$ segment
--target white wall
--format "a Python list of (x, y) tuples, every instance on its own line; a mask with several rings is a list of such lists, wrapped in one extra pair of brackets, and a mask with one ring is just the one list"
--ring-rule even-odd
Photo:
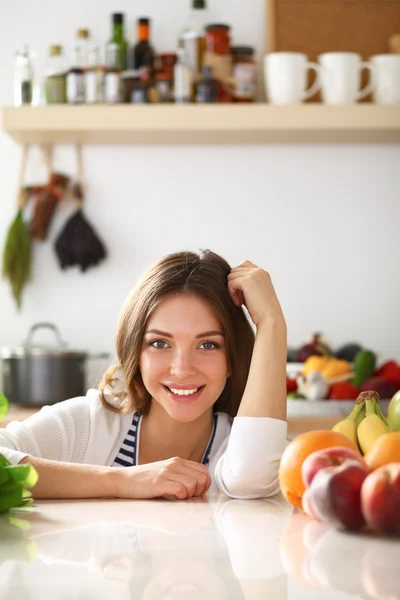
[[(72, 270), (61, 273), (51, 246), (71, 207), (64, 207), (53, 222), (49, 242), (34, 245), (34, 282), (25, 290), (22, 313), (17, 314), (6, 283), (0, 283), (0, 345), (20, 344), (32, 323), (45, 319), (56, 323), (71, 346), (96, 351), (113, 350), (115, 327), (120, 305), (142, 271), (159, 257), (171, 251), (209, 247), (225, 256), (232, 265), (248, 258), (270, 271), (287, 318), (290, 345), (299, 345), (314, 331), (323, 331), (335, 346), (354, 340), (372, 348), (383, 357), (400, 358), (399, 294), (400, 146), (349, 146), (281, 146), (181, 147), (84, 147), (85, 176), (88, 188), (85, 212), (105, 241), (110, 256), (107, 262), (85, 274)], [(176, 37), (185, 20), (187, 0), (141, 0), (129, 1), (93, 0), (61, 2), (2, 0), (0, 7), (0, 105), (12, 103), (13, 50), (28, 41), (38, 53), (40, 65), (50, 43), (71, 45), (76, 27), (88, 26), (99, 43), (103, 43), (109, 35), (109, 14), (120, 9), (128, 15), (128, 36), (132, 40), (136, 16), (148, 15), (154, 19), (153, 38), (158, 51), (174, 50)], [(257, 46), (260, 56), (264, 45), (264, 0), (210, 0), (213, 11), (210, 19), (231, 22), (235, 44), (249, 42)], [(0, 133), (1, 198), (0, 203), (0, 244), (2, 250), (6, 231), (14, 215), (20, 148), (4, 134)], [(71, 147), (56, 148), (55, 166), (72, 175), (74, 163)], [(44, 173), (38, 157), (32, 156), (28, 178), (37, 181)]]

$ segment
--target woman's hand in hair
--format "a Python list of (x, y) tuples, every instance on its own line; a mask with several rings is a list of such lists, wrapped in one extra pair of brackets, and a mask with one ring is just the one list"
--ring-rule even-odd
[(253, 263), (247, 260), (232, 268), (228, 278), (228, 288), (233, 301), (237, 307), (244, 304), (249, 313), (252, 320), (258, 328), (263, 321), (276, 322), (285, 322), (284, 316), (272, 282), (269, 273), (265, 271)]
[(201, 496), (207, 492), (211, 484), (211, 477), (205, 465), (178, 457), (174, 457), (166, 460), (130, 467), (114, 467), (116, 479), (116, 494), (117, 498), (134, 499), (146, 499), (167, 496), (174, 496), (179, 499), (184, 499)]

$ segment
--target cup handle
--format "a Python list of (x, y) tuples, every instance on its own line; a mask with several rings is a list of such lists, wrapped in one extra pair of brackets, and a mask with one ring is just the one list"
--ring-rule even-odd
[(316, 76), (315, 80), (308, 90), (303, 93), (301, 99), (305, 100), (313, 96), (319, 91), (320, 87), (321, 71), (320, 67), (317, 63), (311, 62), (307, 62), (306, 67), (307, 71), (310, 69), (315, 71)]
[(360, 65), (360, 70), (366, 69), (370, 72), (370, 76), (369, 81), (365, 87), (356, 94), (356, 100), (361, 99), (368, 95), (374, 90), (376, 82), (376, 71), (375, 66), (367, 62), (362, 62)]

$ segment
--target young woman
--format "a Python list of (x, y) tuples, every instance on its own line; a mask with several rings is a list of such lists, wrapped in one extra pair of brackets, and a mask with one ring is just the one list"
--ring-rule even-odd
[[(35, 498), (91, 498), (95, 497), (148, 498), (168, 496), (184, 499), (205, 494), (212, 484), (233, 498), (267, 497), (277, 493), (279, 460), (286, 445), (286, 323), (268, 273), (247, 260), (232, 269), (222, 257), (208, 250), (199, 253), (183, 252), (168, 255), (155, 264), (138, 283), (124, 303), (120, 316), (116, 339), (118, 363), (106, 372), (98, 390), (89, 390), (86, 396), (43, 407), (38, 413), (22, 422), (13, 422), (0, 432), (0, 452), (12, 463), (31, 463), (39, 473), (39, 481), (32, 491)], [(256, 335), (242, 307), (246, 308), (256, 330)]]

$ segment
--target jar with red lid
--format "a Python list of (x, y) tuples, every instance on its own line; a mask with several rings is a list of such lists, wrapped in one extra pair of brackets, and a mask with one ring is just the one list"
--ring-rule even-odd
[(177, 54), (175, 53), (164, 53), (160, 55), (160, 64), (161, 62), (160, 68), (161, 66), (160, 71), (164, 73), (166, 73), (172, 77), (173, 77), (173, 75), (174, 67), (177, 61)]
[(208, 52), (221, 55), (226, 55), (230, 53), (230, 26), (223, 24), (211, 24), (205, 27), (206, 37), (206, 48)]

